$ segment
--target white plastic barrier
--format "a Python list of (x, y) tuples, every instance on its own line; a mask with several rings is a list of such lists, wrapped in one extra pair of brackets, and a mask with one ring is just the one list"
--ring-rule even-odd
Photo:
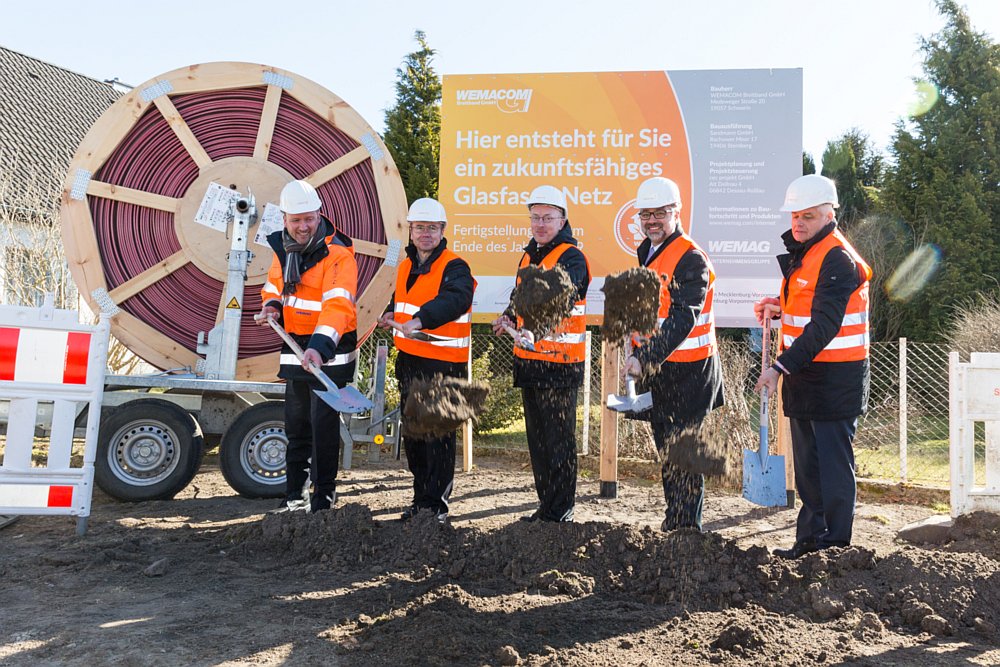
[[(1000, 512), (1000, 354), (972, 353), (969, 363), (960, 363), (958, 352), (950, 352), (949, 359), (951, 513), (953, 517), (976, 511)], [(975, 422), (985, 422), (985, 486), (975, 486)]]
[[(95, 458), (107, 357), (110, 325), (105, 315), (97, 325), (81, 325), (75, 311), (53, 309), (49, 296), (42, 308), (0, 306), (0, 401), (9, 401), (7, 430), (3, 461), (0, 471), (0, 514), (64, 515), (77, 516), (77, 534), (84, 534), (91, 507)], [(46, 464), (42, 467), (33, 467), (32, 451), (40, 403), (46, 412), (51, 403), (51, 430)], [(82, 466), (72, 468), (71, 459), (75, 422), (80, 402), (88, 404), (85, 445)]]

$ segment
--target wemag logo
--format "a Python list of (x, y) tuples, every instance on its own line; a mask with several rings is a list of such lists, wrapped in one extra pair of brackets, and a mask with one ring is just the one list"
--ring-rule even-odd
[(533, 89), (515, 89), (462, 89), (456, 90), (456, 101), (459, 106), (495, 106), (505, 113), (527, 112), (530, 105)]
[(615, 218), (614, 228), (615, 238), (619, 246), (628, 254), (635, 256), (639, 246), (646, 237), (641, 228), (638, 209), (634, 207), (635, 201), (634, 199), (621, 207)]

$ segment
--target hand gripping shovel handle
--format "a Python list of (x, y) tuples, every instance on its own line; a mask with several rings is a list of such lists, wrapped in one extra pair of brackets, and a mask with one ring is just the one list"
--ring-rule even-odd
[(534, 352), (535, 348), (533, 342), (528, 340), (519, 332), (512, 327), (506, 324), (502, 324), (502, 326), (507, 333), (512, 337), (517, 345), (527, 350)]
[[(769, 445), (768, 423), (769, 415), (769, 398), (766, 384), (761, 390), (761, 395), (759, 417), (760, 432), (759, 453), (762, 469), (766, 469)], [(770, 366), (770, 340), (771, 322), (769, 314), (765, 313), (762, 337), (762, 372)]]
[[(304, 353), (301, 347), (283, 328), (273, 317), (267, 317), (267, 322), (271, 327), (282, 339), (294, 353), (300, 362), (304, 359)], [(326, 390), (339, 397), (340, 392), (338, 388), (321, 370), (318, 366), (310, 363), (308, 369), (321, 383)]]
[(415, 340), (421, 341), (444, 340), (448, 339), (430, 334), (418, 330), (408, 333), (405, 332), (402, 324), (394, 320), (391, 319), (386, 322), (391, 327), (399, 331), (406, 337)]
[[(272, 318), (268, 318), (268, 323), (290, 348), (300, 362), (304, 359), (304, 352), (299, 344)], [(339, 389), (322, 371), (319, 367), (312, 363), (308, 364), (308, 370), (319, 380), (326, 390), (339, 395)]]

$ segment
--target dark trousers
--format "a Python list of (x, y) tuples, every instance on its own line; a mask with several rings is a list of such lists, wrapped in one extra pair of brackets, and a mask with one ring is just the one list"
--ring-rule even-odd
[(851, 542), (856, 498), (855, 460), (852, 446), (857, 423), (857, 418), (832, 421), (801, 420), (790, 418), (796, 488), (802, 502), (797, 522), (796, 542), (814, 540), (819, 547), (848, 546)]
[(577, 387), (545, 388), (532, 388), (524, 387), (522, 393), (526, 432), (536, 491), (540, 502), (538, 513), (541, 519), (552, 521), (571, 520), (574, 508), (577, 472), (577, 456), (575, 436)]
[(286, 453), (286, 496), (289, 500), (302, 498), (302, 491), (311, 477), (314, 487), (312, 506), (314, 510), (330, 507), (326, 498), (335, 492), (341, 445), (339, 414), (313, 392), (309, 382), (302, 380), (287, 380), (284, 405), (285, 411), (285, 430), (288, 443)]
[(669, 464), (667, 460), (668, 449), (671, 444), (689, 425), (685, 424), (651, 421), (655, 444), (662, 462), (661, 475), (665, 501), (665, 521), (662, 527), (666, 530), (689, 527), (701, 530), (704, 498), (704, 476), (688, 472)]
[(408, 467), (414, 478), (412, 505), (421, 508), (430, 508), (439, 513), (448, 513), (448, 500), (453, 489), (456, 454), (456, 433), (452, 432), (448, 436), (425, 440), (421, 440), (410, 437), (403, 437)]
[[(449, 508), (448, 501), (453, 490), (457, 440), (456, 432), (452, 432), (446, 436), (426, 439), (403, 436), (403, 443), (406, 455), (408, 468), (413, 475), (413, 496), (412, 505), (419, 508), (432, 508), (438, 513), (447, 513)], [(398, 374), (400, 381), (401, 405), (405, 406), (411, 383), (421, 375)], [(448, 374), (459, 377), (464, 377), (464, 365), (460, 374), (456, 372)]]

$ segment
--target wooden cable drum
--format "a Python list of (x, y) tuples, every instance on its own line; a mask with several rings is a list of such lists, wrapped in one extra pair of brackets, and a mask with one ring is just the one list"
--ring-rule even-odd
[[(358, 267), (358, 330), (362, 338), (371, 332), (394, 287), (396, 265), (406, 241), (406, 198), (396, 166), (377, 133), (343, 100), (310, 80), (272, 67), (245, 63), (209, 63), (178, 69), (147, 81), (118, 100), (90, 129), (72, 160), (62, 196), (61, 223), (67, 259), (74, 279), (93, 310), (112, 313), (112, 333), (132, 351), (160, 369), (198, 368), (197, 335), (211, 330), (223, 317), (230, 236), (193, 221), (209, 185), (214, 182), (255, 196), (259, 218), (267, 202), (277, 203), (281, 188), (292, 179), (304, 179), (317, 188), (325, 214), (354, 241)], [(236, 380), (272, 380), (276, 374), (280, 341), (268, 327), (254, 327), (253, 317), (261, 308), (260, 292), (274, 253), (251, 240), (248, 247), (255, 255), (247, 269)]]

